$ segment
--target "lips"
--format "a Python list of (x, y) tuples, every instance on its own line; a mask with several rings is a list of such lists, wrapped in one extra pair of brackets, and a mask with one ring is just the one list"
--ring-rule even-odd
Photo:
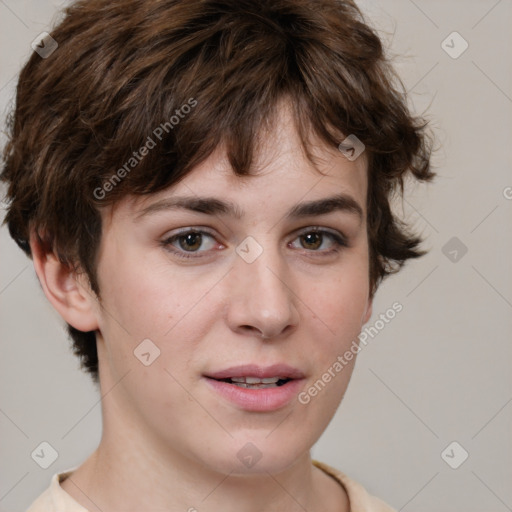
[(248, 377), (250, 378), (265, 379), (273, 378), (277, 377), (281, 379), (299, 379), (304, 378), (304, 374), (299, 370), (288, 365), (280, 363), (265, 367), (263, 367), (252, 364), (243, 365), (231, 367), (220, 371), (205, 374), (206, 377), (219, 380)]
[(263, 412), (276, 410), (290, 403), (300, 390), (303, 384), (304, 375), (301, 371), (286, 364), (277, 364), (265, 367), (250, 364), (233, 367), (203, 375), (211, 390), (242, 410)]

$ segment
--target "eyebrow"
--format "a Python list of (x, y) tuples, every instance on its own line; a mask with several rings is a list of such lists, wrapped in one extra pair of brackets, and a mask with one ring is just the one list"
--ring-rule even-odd
[[(177, 209), (183, 209), (210, 215), (229, 215), (239, 220), (244, 217), (244, 212), (234, 203), (228, 201), (224, 201), (214, 197), (203, 197), (186, 196), (163, 199), (150, 205), (145, 208), (135, 217), (135, 221), (139, 221), (142, 217), (162, 211)], [(288, 219), (296, 219), (305, 217), (325, 215), (336, 211), (340, 211), (356, 215), (360, 221), (363, 219), (363, 210), (359, 203), (352, 197), (346, 194), (338, 194), (333, 196), (317, 200), (300, 203), (295, 205), (289, 210), (285, 216)]]

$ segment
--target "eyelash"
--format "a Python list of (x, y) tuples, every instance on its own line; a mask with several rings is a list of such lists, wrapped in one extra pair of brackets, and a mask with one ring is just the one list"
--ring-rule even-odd
[[(313, 233), (317, 233), (322, 235), (322, 237), (326, 235), (333, 240), (335, 244), (335, 248), (327, 251), (318, 251), (303, 249), (308, 252), (318, 253), (318, 256), (328, 256), (339, 252), (341, 248), (347, 248), (349, 245), (345, 237), (335, 232), (330, 231), (314, 226), (301, 231), (297, 234), (296, 238)], [(172, 243), (180, 238), (192, 233), (211, 236), (210, 237), (215, 238), (213, 234), (208, 231), (200, 229), (187, 229), (161, 241), (161, 244), (165, 249), (170, 251), (179, 258), (186, 259), (201, 258), (201, 256), (192, 255), (206, 251), (192, 251), (188, 252), (171, 249)]]

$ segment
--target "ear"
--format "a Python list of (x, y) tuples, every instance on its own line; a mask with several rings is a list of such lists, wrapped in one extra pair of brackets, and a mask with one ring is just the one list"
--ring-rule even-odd
[(78, 274), (69, 266), (61, 262), (52, 249), (42, 242), (38, 236), (32, 233), (30, 237), (30, 244), (35, 270), (46, 297), (66, 322), (78, 330), (85, 332), (94, 331), (99, 328), (95, 307), (97, 300), (95, 295), (84, 276)]
[(363, 316), (362, 323), (363, 325), (367, 323), (369, 320), (372, 314), (373, 306), (373, 298), (369, 298), (367, 304), (367, 306), (365, 314)]

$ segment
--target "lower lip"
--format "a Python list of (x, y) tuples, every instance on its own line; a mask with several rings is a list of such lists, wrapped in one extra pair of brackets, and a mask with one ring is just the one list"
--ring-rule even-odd
[(288, 404), (292, 399), (296, 397), (302, 387), (303, 379), (294, 379), (281, 386), (277, 386), (272, 388), (256, 389), (243, 388), (229, 383), (205, 377), (209, 385), (218, 393), (226, 399), (243, 409), (249, 411), (256, 411), (260, 412), (273, 411), (281, 408)]

